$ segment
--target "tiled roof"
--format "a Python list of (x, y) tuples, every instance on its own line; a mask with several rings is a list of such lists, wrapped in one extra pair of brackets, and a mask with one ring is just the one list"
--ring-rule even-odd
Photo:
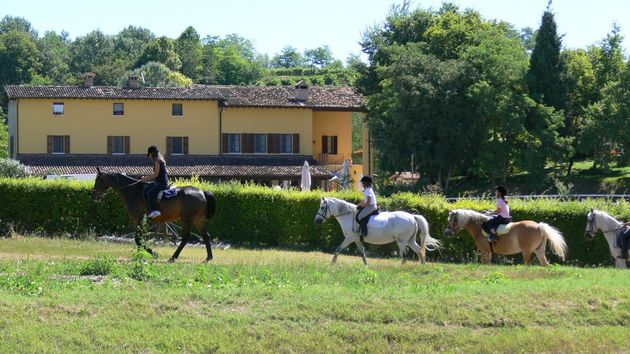
[(160, 87), (161, 88), (150, 87), (135, 89), (117, 87), (99, 86), (88, 87), (90, 88), (75, 86), (38, 86), (6, 85), (5, 90), (9, 99), (26, 98), (56, 98), (60, 99), (65, 98), (92, 99), (153, 99), (162, 100), (166, 99), (173, 100), (225, 100), (219, 91), (211, 87), (201, 87), (197, 86), (184, 88)]
[(134, 89), (116, 87), (94, 86), (89, 88), (74, 86), (36, 86), (6, 85), (4, 89), (9, 99), (28, 98), (53, 98), (62, 99), (66, 98), (89, 99), (158, 99), (181, 100), (216, 100), (223, 101), (227, 107), (259, 107), (282, 108), (286, 107), (301, 108), (308, 108), (319, 110), (364, 111), (363, 98), (353, 88), (345, 86), (312, 86), (308, 88), (309, 94), (307, 101), (295, 100), (295, 89), (291, 86), (230, 86), (208, 85), (196, 85), (184, 88), (153, 88), (149, 87)]
[[(168, 173), (172, 176), (188, 176), (197, 175), (203, 177), (248, 179), (246, 178), (300, 178), (304, 161), (308, 161), (312, 178), (331, 178), (332, 174), (311, 157), (302, 155), (273, 156), (221, 155), (206, 156), (194, 155), (166, 155)], [(96, 173), (96, 167), (100, 167), (104, 171), (124, 173), (131, 175), (146, 175), (152, 173), (152, 165), (149, 159), (144, 155), (100, 155), (78, 154), (53, 155), (43, 154), (24, 154), (17, 157), (20, 162), (29, 167), (34, 175), (61, 174), (83, 174)]]
[(362, 96), (356, 92), (353, 88), (345, 86), (312, 86), (308, 88), (309, 92), (308, 100), (304, 101), (295, 100), (295, 89), (291, 86), (209, 86), (220, 91), (226, 99), (225, 103), (227, 107), (290, 107), (301, 108), (301, 107), (324, 110), (341, 110), (364, 111)]

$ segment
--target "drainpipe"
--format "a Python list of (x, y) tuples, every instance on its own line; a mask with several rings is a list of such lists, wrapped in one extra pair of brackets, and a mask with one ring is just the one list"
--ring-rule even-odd
[(14, 152), (14, 156), (10, 157), (16, 159), (19, 153), (19, 103), (20, 99), (16, 99), (16, 112), (15, 119), (16, 129), (14, 141), (15, 146), (13, 150)]
[(225, 107), (225, 105), (223, 101), (219, 101), (219, 109), (220, 107), (219, 116), (219, 155), (223, 155), (222, 149), (223, 143), (222, 138), (223, 140), (222, 131), (222, 120), (223, 114)]

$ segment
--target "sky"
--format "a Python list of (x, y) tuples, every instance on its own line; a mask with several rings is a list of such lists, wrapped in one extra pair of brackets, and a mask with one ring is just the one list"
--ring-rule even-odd
[[(147, 28), (158, 36), (176, 38), (189, 26), (193, 26), (202, 38), (208, 35), (219, 36), (235, 33), (252, 41), (257, 52), (272, 57), (288, 45), (302, 51), (326, 45), (330, 47), (334, 57), (343, 61), (351, 54), (361, 54), (360, 40), (362, 34), (370, 27), (383, 22), (392, 4), (401, 4), (398, 0), (226, 0), (222, 1), (208, 0), (175, 1), (151, 0), (113, 0), (103, 1), (81, 0), (77, 1), (59, 0), (0, 0), (0, 17), (7, 15), (25, 17), (42, 36), (48, 30), (68, 32), (72, 39), (98, 29), (107, 34), (115, 35), (129, 25)], [(620, 25), (626, 51), (630, 48), (630, 0), (553, 0), (552, 7), (558, 27), (565, 48), (585, 48), (600, 41), (611, 31), (613, 23)], [(510, 22), (517, 28), (530, 27), (534, 29), (538, 28), (548, 0), (452, 0), (461, 8), (472, 8), (480, 12), (485, 19), (495, 19)], [(443, 0), (412, 0), (412, 7), (439, 9)]]

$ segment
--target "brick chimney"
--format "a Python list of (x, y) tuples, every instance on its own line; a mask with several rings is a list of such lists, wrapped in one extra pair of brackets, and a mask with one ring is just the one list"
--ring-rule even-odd
[(128, 88), (136, 89), (140, 88), (140, 84), (138, 80), (138, 76), (134, 74), (133, 74), (128, 77)]
[(88, 88), (92, 87), (94, 83), (94, 80), (95, 74), (91, 72), (89, 72), (83, 75), (84, 79), (83, 87)]
[(307, 101), (309, 98), (309, 87), (307, 83), (303, 80), (301, 80), (295, 85), (294, 92), (294, 99), (297, 101)]

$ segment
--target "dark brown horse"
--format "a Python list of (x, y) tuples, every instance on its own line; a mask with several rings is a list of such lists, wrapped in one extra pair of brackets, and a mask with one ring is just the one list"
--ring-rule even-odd
[[(210, 241), (210, 237), (205, 223), (214, 216), (216, 208), (216, 198), (212, 193), (190, 186), (176, 188), (177, 192), (175, 197), (160, 201), (159, 206), (162, 215), (154, 219), (155, 222), (168, 222), (181, 220), (182, 224), (181, 242), (169, 262), (174, 262), (179, 256), (183, 248), (191, 239), (191, 230), (193, 224), (201, 234), (207, 250), (206, 262), (213, 259)], [(126, 205), (129, 216), (135, 225), (139, 226), (148, 210), (148, 205), (142, 194), (147, 183), (140, 181), (123, 174), (102, 172), (99, 167), (92, 195), (94, 200), (99, 200), (110, 187), (122, 198)], [(154, 256), (155, 254), (149, 247), (143, 244), (140, 232), (136, 232), (135, 241), (138, 247), (142, 247)]]

